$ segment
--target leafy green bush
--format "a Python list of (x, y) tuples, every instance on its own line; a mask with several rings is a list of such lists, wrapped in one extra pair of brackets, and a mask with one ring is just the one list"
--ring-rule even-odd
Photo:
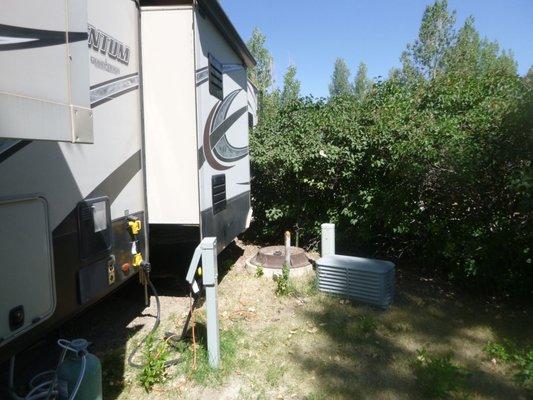
[(417, 351), (417, 356), (413, 364), (414, 371), (417, 381), (427, 398), (438, 399), (444, 399), (460, 397), (467, 397), (465, 393), (466, 379), (467, 374), (465, 370), (453, 364), (451, 355), (441, 357), (430, 355), (426, 349), (421, 349)]
[(304, 98), (263, 115), (250, 139), (254, 212), (255, 220), (250, 233), (265, 242), (274, 242), (286, 228), (294, 230), (301, 245), (312, 247), (319, 242), (321, 222), (336, 223), (338, 250), (370, 256), (389, 257), (413, 265), (441, 272), (454, 281), (485, 293), (528, 297), (533, 287), (531, 270), (532, 216), (533, 92), (532, 85), (519, 77), (513, 59), (494, 44), (481, 39), (469, 20), (443, 54), (439, 69), (429, 79), (418, 76), (409, 77), (407, 68), (384, 81), (377, 81), (363, 100), (350, 96), (336, 96), (328, 101)]

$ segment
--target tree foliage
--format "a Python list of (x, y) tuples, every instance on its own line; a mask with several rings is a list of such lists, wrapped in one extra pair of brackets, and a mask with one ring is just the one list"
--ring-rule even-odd
[(273, 63), (273, 58), (270, 52), (266, 46), (266, 36), (256, 27), (253, 31), (251, 36), (247, 43), (247, 46), (257, 62), (256, 67), (248, 69), (248, 77), (257, 88), (258, 90), (259, 114), (259, 120), (264, 115), (274, 115), (279, 108), (281, 99), (281, 94), (278, 89), (273, 89), (274, 80), (272, 75)]
[(300, 88), (301, 84), (296, 77), (297, 70), (295, 65), (290, 65), (287, 70), (284, 76), (284, 81), (283, 90), (281, 94), (281, 104), (286, 105), (298, 99), (300, 95)]
[(354, 86), (353, 91), (354, 95), (357, 99), (362, 100), (370, 91), (372, 86), (372, 82), (367, 76), (367, 67), (365, 63), (361, 62), (358, 67), (358, 69), (354, 81)]
[(402, 59), (406, 72), (410, 73), (415, 72), (428, 79), (434, 78), (439, 71), (443, 69), (443, 61), (446, 53), (453, 43), (455, 39), (455, 33), (454, 26), (456, 18), (455, 12), (449, 12), (447, 4), (447, 0), (438, 0), (433, 4), (427, 6), (424, 13), (419, 31), (418, 37), (413, 44), (408, 45), (407, 49)]
[(351, 86), (349, 81), (350, 77), (350, 71), (345, 61), (341, 58), (337, 58), (334, 65), (334, 70), (331, 78), (331, 82), (329, 86), (329, 92), (331, 97), (349, 94), (351, 91)]
[[(294, 229), (303, 245), (313, 246), (318, 242), (321, 222), (336, 223), (339, 250), (369, 256), (390, 257), (402, 263), (440, 271), (453, 280), (487, 293), (500, 293), (529, 296), (533, 285), (531, 244), (533, 240), (531, 221), (532, 212), (533, 90), (527, 79), (518, 76), (515, 63), (510, 55), (499, 50), (498, 44), (481, 39), (470, 18), (458, 31), (450, 29), (450, 17), (443, 16), (446, 3), (438, 0), (430, 11), (438, 16), (440, 31), (424, 34), (418, 42), (433, 50), (426, 52), (420, 47), (411, 47), (407, 63), (387, 80), (374, 84), (371, 94), (359, 99), (340, 90), (329, 101), (306, 98), (287, 104), (274, 113), (263, 118), (251, 138), (252, 180), (255, 221), (251, 232), (268, 241), (279, 239), (285, 229)], [(424, 29), (428, 22), (426, 14), (421, 24)]]
[(258, 89), (261, 94), (265, 94), (271, 87), (273, 83), (272, 73), (273, 59), (269, 51), (265, 46), (266, 40), (266, 36), (256, 27), (253, 31), (251, 36), (247, 43), (247, 46), (257, 63), (255, 67), (248, 70), (248, 77)]

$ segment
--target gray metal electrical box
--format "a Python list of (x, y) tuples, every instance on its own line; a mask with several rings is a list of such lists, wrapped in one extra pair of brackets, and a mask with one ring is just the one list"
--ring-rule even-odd
[(394, 263), (387, 261), (339, 255), (328, 255), (316, 261), (318, 277), (319, 289), (321, 291), (338, 295), (383, 308), (388, 308), (392, 301), (394, 295), (395, 267)]

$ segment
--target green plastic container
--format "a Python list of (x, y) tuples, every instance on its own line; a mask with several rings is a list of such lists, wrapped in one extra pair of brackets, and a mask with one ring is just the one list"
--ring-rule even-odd
[[(60, 389), (60, 400), (68, 400), (75, 387), (77, 381), (82, 367), (82, 359), (81, 352), (87, 350), (88, 342), (83, 339), (78, 339), (71, 342), (71, 346), (79, 350), (77, 353), (68, 350), (65, 359), (58, 370), (58, 382)], [(100, 360), (94, 355), (87, 352), (85, 356), (86, 358), (86, 364), (85, 373), (82, 381), (74, 400), (102, 400), (102, 370)], [(67, 389), (66, 391), (61, 389)]]

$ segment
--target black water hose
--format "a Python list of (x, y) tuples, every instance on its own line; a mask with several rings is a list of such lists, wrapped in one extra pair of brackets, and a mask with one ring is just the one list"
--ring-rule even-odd
[[(146, 280), (148, 285), (154, 296), (156, 301), (156, 320), (150, 331), (135, 347), (128, 357), (128, 363), (131, 367), (139, 369), (144, 367), (142, 364), (136, 364), (133, 360), (138, 351), (145, 342), (149, 336), (153, 334), (159, 327), (161, 320), (161, 307), (158, 292), (147, 274)], [(181, 341), (185, 339), (190, 321), (192, 317), (192, 314), (198, 303), (201, 297), (201, 292), (195, 298), (190, 308), (181, 334), (178, 339), (172, 341)], [(175, 365), (181, 360), (179, 359), (165, 361), (165, 366)], [(148, 271), (150, 267), (149, 263), (144, 263), (140, 266)], [(172, 335), (168, 335), (167, 340), (174, 336)]]

